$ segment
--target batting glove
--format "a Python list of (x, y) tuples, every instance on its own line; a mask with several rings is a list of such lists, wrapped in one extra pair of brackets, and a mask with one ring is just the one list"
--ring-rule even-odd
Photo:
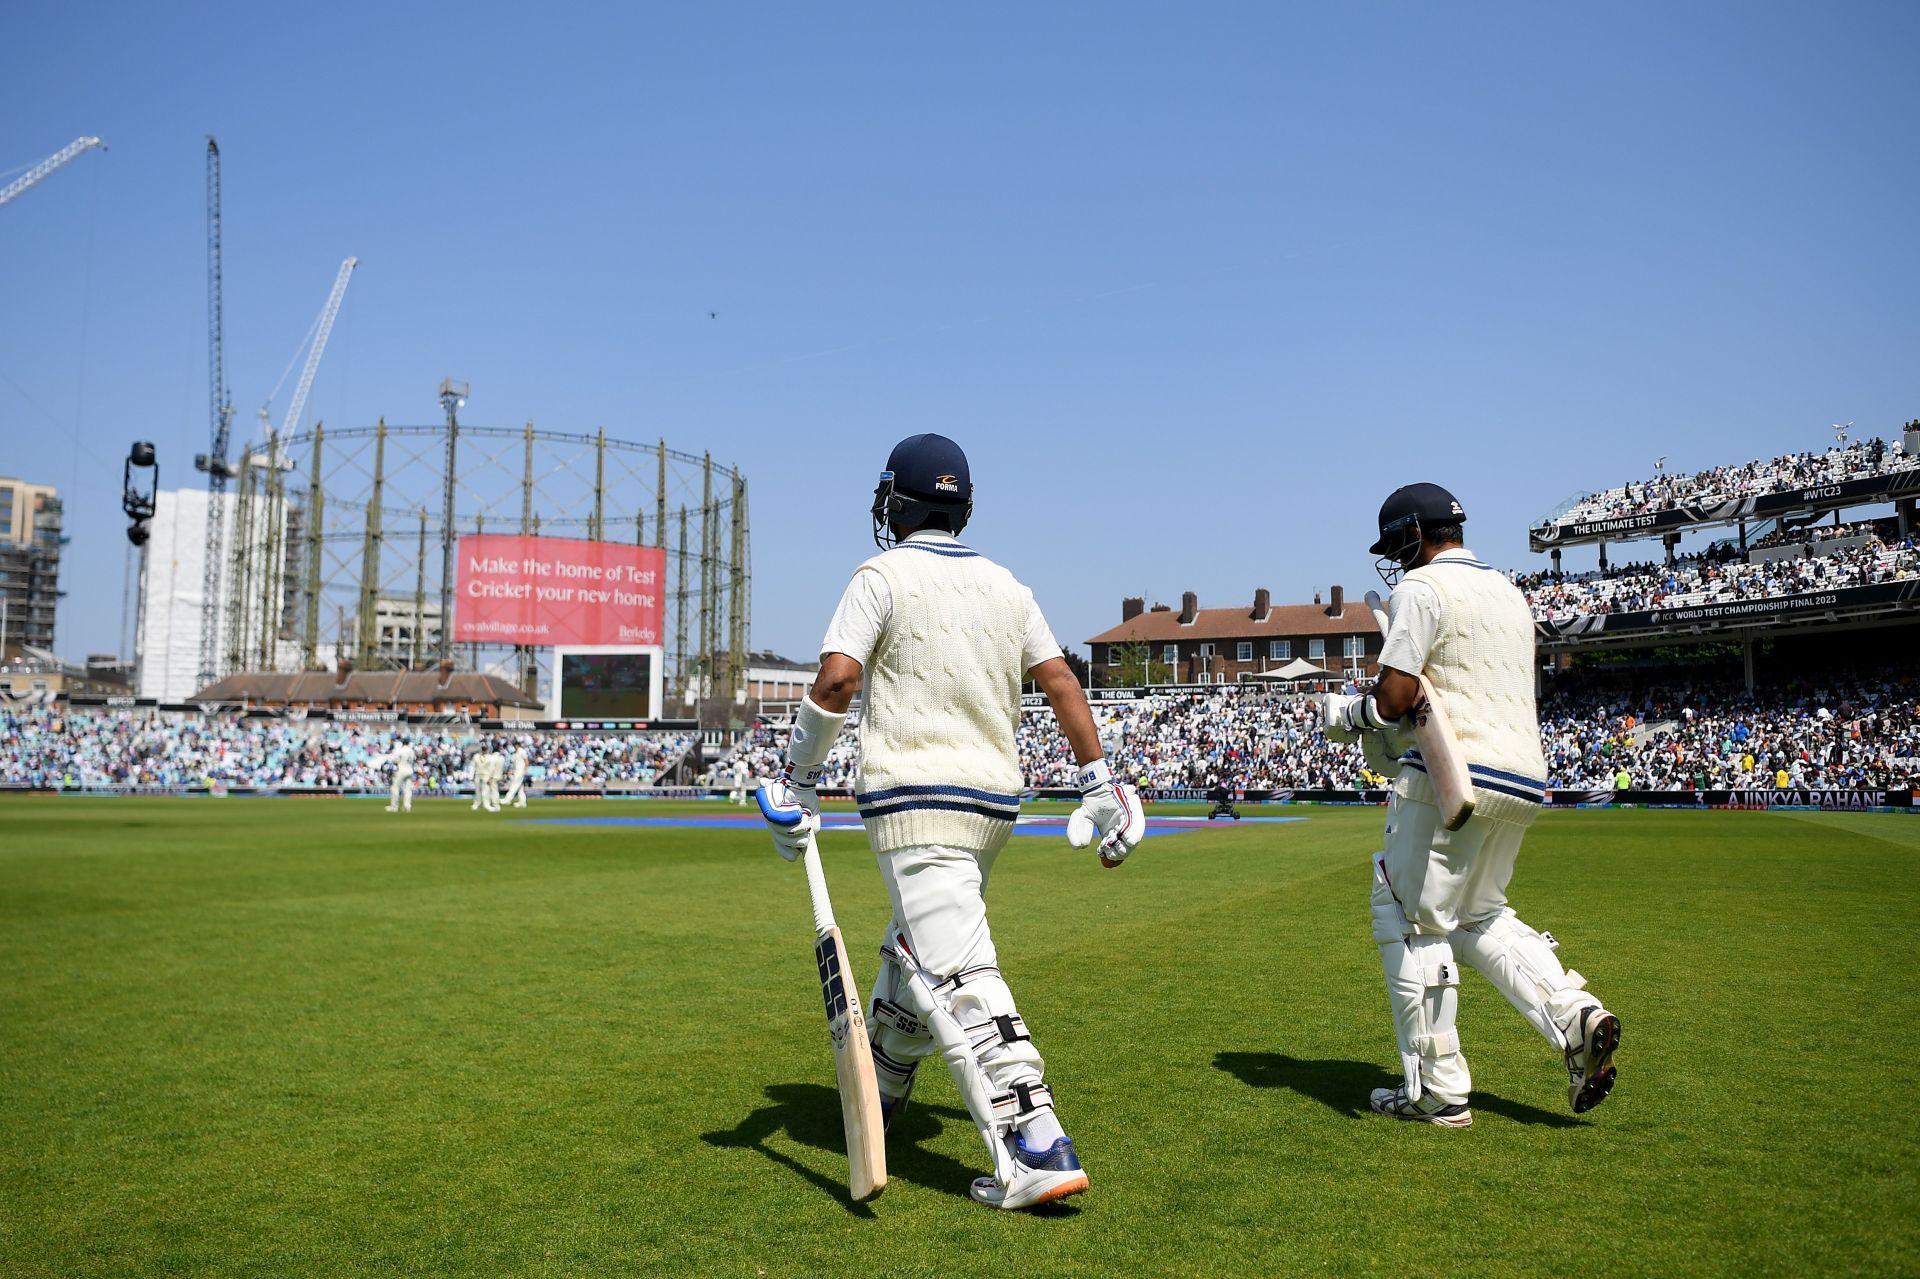
[(1116, 782), (1104, 758), (1083, 766), (1079, 771), (1077, 779), (1082, 795), (1082, 804), (1068, 819), (1068, 839), (1073, 848), (1084, 848), (1099, 838), (1098, 856), (1102, 866), (1116, 868), (1133, 850), (1145, 835), (1144, 810), (1137, 791), (1132, 785)]
[(755, 796), (771, 834), (776, 852), (787, 861), (793, 861), (809, 846), (820, 827), (820, 805), (816, 784), (821, 770), (817, 767), (810, 769), (804, 783), (797, 779), (792, 765), (788, 764), (777, 777), (765, 781), (755, 790)]

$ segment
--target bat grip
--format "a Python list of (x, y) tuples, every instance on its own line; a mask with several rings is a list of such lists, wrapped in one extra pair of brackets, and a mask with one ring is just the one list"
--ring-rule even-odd
[(827, 885), (814, 842), (810, 839), (801, 857), (806, 875), (816, 934), (822, 934), (836, 927)]

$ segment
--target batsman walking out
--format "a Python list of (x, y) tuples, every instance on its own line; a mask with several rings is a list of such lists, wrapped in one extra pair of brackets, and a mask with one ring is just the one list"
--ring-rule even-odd
[[(1377, 770), (1395, 776), (1382, 849), (1373, 859), (1372, 929), (1380, 949), (1405, 1083), (1372, 1091), (1370, 1107), (1385, 1116), (1452, 1127), (1470, 1126), (1470, 1074), (1455, 1025), (1460, 960), (1482, 973), (1565, 1059), (1572, 1110), (1583, 1114), (1604, 1100), (1613, 1086), (1620, 1022), (1556, 956), (1555, 939), (1522, 923), (1505, 897), (1522, 840), (1544, 803), (1546, 774), (1536, 709), (1534, 623), (1525, 598), (1506, 576), (1465, 549), (1461, 535), (1466, 513), (1452, 494), (1437, 485), (1419, 482), (1394, 491), (1380, 508), (1374, 554), (1391, 594), (1377, 685), (1367, 697), (1328, 696), (1325, 707), (1327, 734), (1338, 741), (1359, 739)], [(1454, 799), (1452, 779), (1464, 764), (1463, 798)], [(1420, 725), (1417, 744), (1408, 724)]]
[(1041, 687), (1076, 758), (1083, 801), (1068, 830), (1076, 847), (1098, 842), (1101, 863), (1116, 867), (1144, 835), (1144, 817), (1134, 788), (1116, 783), (1104, 759), (1087, 702), (1030, 592), (1011, 573), (957, 540), (973, 509), (967, 457), (951, 439), (926, 433), (900, 442), (889, 457), (871, 508), (875, 541), (884, 549), (855, 571), (822, 644), (822, 668), (793, 725), (782, 775), (759, 789), (759, 800), (781, 854), (792, 860), (818, 828), (817, 781), (857, 689), (865, 682), (857, 802), (893, 908), (868, 1015), (880, 1103), (887, 1125), (906, 1107), (921, 1061), (939, 1051), (987, 1147), (994, 1173), (971, 1183), (974, 1200), (1004, 1210), (1030, 1207), (1082, 1191), (1090, 1184), (1043, 1081), (1044, 1061), (1001, 973), (982, 894), (1013, 827), (1024, 783), (1016, 741), (1023, 678)]

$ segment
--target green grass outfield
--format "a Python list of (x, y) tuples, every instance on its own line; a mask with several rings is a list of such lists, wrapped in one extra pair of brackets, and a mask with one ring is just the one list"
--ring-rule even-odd
[[(1590, 1117), (1570, 1116), (1561, 1062), (1477, 974), (1463, 984), (1461, 1026), (1478, 1086), (1470, 1131), (1397, 1124), (1365, 1113), (1395, 1054), (1366, 902), (1380, 810), (1254, 809), (1308, 820), (1155, 838), (1113, 873), (1055, 839), (1016, 838), (996, 869), (990, 900), (1003, 961), (1093, 1181), (1091, 1192), (1050, 1215), (994, 1214), (965, 1197), (986, 1156), (937, 1064), (892, 1140), (890, 1188), (871, 1206), (850, 1205), (802, 878), (757, 832), (522, 825), (431, 800), (401, 819), (366, 801), (60, 799), (0, 798), (0, 1275), (781, 1275), (1384, 1274), (1542, 1275), (1908, 1273), (1920, 1268), (1920, 1021), (1913, 960), (1920, 903), (1920, 819), (1901, 816), (1609, 811), (1546, 814), (1523, 852), (1513, 898), (1625, 1021), (1618, 1090)], [(824, 860), (864, 989), (885, 899), (861, 835), (827, 835)], [(665, 815), (721, 806), (549, 801), (527, 816)]]

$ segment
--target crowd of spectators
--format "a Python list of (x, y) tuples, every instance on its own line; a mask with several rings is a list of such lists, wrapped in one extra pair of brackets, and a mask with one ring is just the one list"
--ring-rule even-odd
[(1607, 689), (1575, 685), (1550, 693), (1539, 708), (1551, 786), (1563, 788), (1651, 789), (1842, 788), (1909, 786), (1920, 780), (1920, 680), (1911, 673), (1884, 672), (1872, 677), (1830, 677), (1796, 680), (1758, 696), (1748, 696), (1738, 682), (1707, 680)]
[[(1911, 785), (1920, 782), (1920, 676), (1890, 670), (1869, 677), (1800, 682), (1750, 699), (1735, 684), (1714, 679), (1641, 688), (1617, 681), (1584, 682), (1555, 689), (1541, 702), (1542, 739), (1552, 787), (1574, 789), (1615, 788), (1663, 789), (1773, 786), (1840, 787)], [(1245, 790), (1378, 788), (1385, 780), (1369, 770), (1357, 746), (1329, 742), (1323, 734), (1316, 697), (1230, 684), (1204, 693), (1177, 692), (1092, 707), (1103, 747), (1117, 774), (1145, 788), (1209, 790), (1221, 785)], [(1025, 780), (1033, 790), (1073, 786), (1074, 758), (1050, 711), (1041, 708), (1022, 715), (1017, 736)], [(716, 784), (725, 784), (737, 759), (754, 778), (776, 771), (786, 729), (763, 725), (751, 736), (750, 745), (715, 769)], [(823, 785), (849, 788), (857, 768), (857, 739), (850, 728), (836, 744)]]
[(1652, 513), (1687, 505), (1715, 505), (1738, 498), (1835, 483), (1920, 467), (1920, 456), (1908, 454), (1900, 444), (1876, 438), (1838, 445), (1823, 452), (1811, 451), (1713, 468), (1690, 474), (1661, 474), (1589, 495), (1545, 523), (1544, 528), (1562, 523), (1615, 518)]
[[(483, 735), (471, 728), (412, 728), (139, 711), (0, 705), (0, 785), (85, 789), (111, 787), (170, 789), (229, 786), (287, 790), (333, 789), (385, 791), (392, 772), (389, 755), (403, 731), (415, 748), (415, 790), (420, 793), (453, 792), (470, 783), (470, 763)], [(493, 734), (503, 749), (520, 742), (529, 750), (529, 778), (543, 787), (647, 785), (674, 766), (693, 744), (686, 734), (536, 732)]]
[[(1559, 788), (1713, 789), (1786, 786), (1850, 788), (1913, 785), (1920, 780), (1920, 674), (1891, 669), (1866, 676), (1807, 679), (1749, 696), (1734, 682), (1705, 678), (1637, 685), (1617, 679), (1563, 678), (1540, 704), (1549, 785)], [(385, 790), (396, 733), (394, 727), (0, 705), (0, 784), (35, 787), (184, 789), (220, 785), (275, 789)], [(1315, 697), (1248, 685), (1230, 685), (1202, 692), (1175, 692), (1093, 706), (1103, 747), (1117, 774), (1150, 789), (1368, 789), (1384, 785), (1355, 746), (1326, 741)], [(685, 734), (544, 732), (500, 737), (527, 743), (535, 788), (647, 785), (676, 764), (693, 743)], [(426, 795), (464, 788), (479, 738), (472, 730), (406, 729), (416, 751), (416, 789)], [(1037, 790), (1072, 786), (1075, 761), (1049, 710), (1024, 713), (1016, 734), (1026, 783)], [(711, 785), (751, 784), (777, 770), (786, 728), (763, 723), (706, 775)], [(835, 745), (822, 783), (833, 790), (853, 786), (857, 769), (858, 735), (850, 728)]]
[(1539, 573), (1514, 576), (1539, 620), (1556, 620), (1595, 614), (1676, 608), (1770, 598), (1920, 577), (1920, 538), (1911, 536), (1889, 544), (1876, 539), (1827, 554), (1745, 562), (1716, 551), (1678, 559), (1675, 564), (1635, 564), (1576, 574)]

